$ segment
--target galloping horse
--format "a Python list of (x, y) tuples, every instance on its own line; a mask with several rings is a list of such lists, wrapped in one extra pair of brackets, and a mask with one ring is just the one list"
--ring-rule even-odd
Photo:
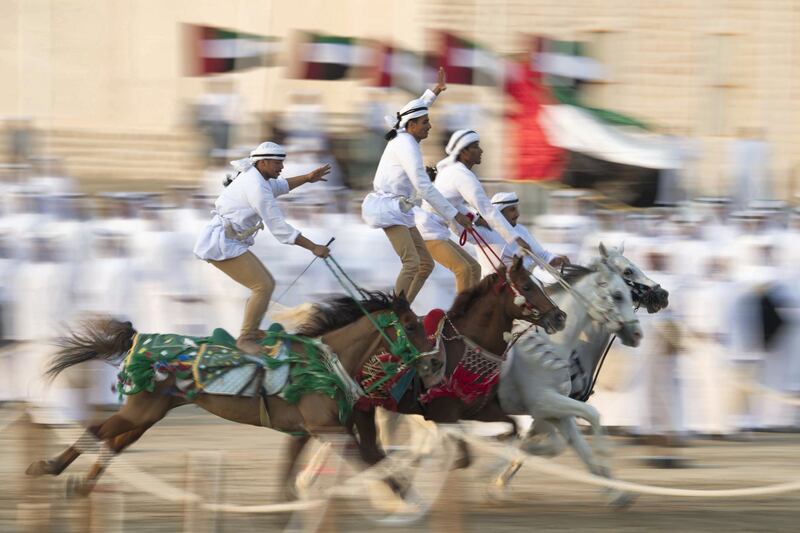
[[(462, 419), (486, 421), (504, 421), (514, 424), (513, 420), (503, 413), (496, 395), (501, 363), (509, 344), (513, 322), (519, 319), (553, 334), (565, 327), (566, 316), (546, 294), (541, 286), (522, 265), (522, 258), (517, 258), (511, 267), (487, 276), (476, 286), (459, 294), (448, 312), (441, 317), (437, 334), (445, 360), (444, 377), (441, 383), (425, 391), (421, 398), (416, 390), (409, 389), (396, 404), (381, 406), (405, 414), (419, 414), (437, 423), (454, 423)], [(355, 409), (354, 418), (363, 459), (373, 463), (384, 456), (376, 447), (375, 409)], [(458, 465), (462, 467), (469, 465), (469, 454), (465, 444), (459, 442), (463, 456)]]
[[(512, 349), (507, 366), (503, 370), (498, 393), (503, 411), (508, 414), (526, 414), (534, 417), (534, 424), (522, 447), (531, 454), (552, 456), (561, 453), (568, 442), (593, 474), (611, 478), (609, 469), (597, 459), (578, 430), (575, 418), (581, 418), (589, 422), (595, 436), (595, 447), (599, 451), (606, 453), (599, 413), (595, 408), (571, 396), (574, 380), (571, 372), (570, 355), (583, 348), (586, 365), (593, 371), (601, 357), (606, 343), (598, 344), (591, 339), (607, 339), (613, 333), (627, 346), (638, 346), (642, 337), (642, 331), (634, 313), (632, 298), (624, 279), (604, 262), (605, 250), (601, 248), (602, 257), (586, 268), (574, 268), (566, 278), (583, 302), (564, 302), (568, 295), (556, 298), (569, 310), (570, 319), (566, 329), (559, 333), (561, 344), (553, 343), (552, 339), (536, 333), (526, 333)], [(519, 467), (521, 463), (511, 463), (495, 482), (500, 487), (504, 487)], [(614, 503), (619, 505), (629, 503), (628, 495), (613, 490)], [(543, 442), (534, 442), (534, 436), (544, 436)], [(565, 351), (563, 347), (571, 347), (572, 352)]]
[[(330, 300), (328, 304), (315, 306), (313, 314), (301, 329), (305, 336), (286, 336), (291, 354), (289, 365), (290, 384), (297, 376), (301, 386), (294, 401), (274, 394), (245, 396), (212, 394), (201, 389), (192, 397), (175, 394), (183, 376), (172, 373), (159, 374), (156, 361), (146, 360), (140, 367), (149, 372), (150, 380), (137, 390), (132, 391), (118, 412), (99, 424), (91, 426), (78, 441), (53, 459), (34, 462), (25, 472), (30, 475), (58, 475), (83, 452), (98, 451), (105, 441), (99, 458), (85, 479), (75, 485), (76, 493), (89, 493), (114, 456), (135, 441), (173, 408), (191, 403), (230, 421), (258, 426), (264, 425), (264, 407), (272, 429), (303, 435), (347, 432), (351, 423), (350, 415), (342, 417), (342, 409), (352, 409), (352, 397), (348, 397), (348, 388), (355, 385), (353, 379), (378, 347), (391, 351), (400, 346), (416, 355), (409, 361), (413, 366), (427, 359), (431, 345), (419, 320), (402, 294), (396, 297), (378, 292), (365, 292), (361, 302), (346, 297)], [(52, 376), (73, 365), (93, 359), (119, 361), (127, 352), (126, 369), (135, 351), (149, 356), (148, 347), (139, 348), (138, 336), (131, 323), (109, 320), (87, 323), (83, 329), (61, 340), (60, 348), (47, 373)], [(196, 342), (183, 338), (189, 348), (181, 356), (200, 357)], [(328, 381), (315, 388), (309, 381), (320, 376)], [(303, 374), (303, 368), (314, 365), (314, 374)], [(283, 368), (278, 362), (273, 368)]]

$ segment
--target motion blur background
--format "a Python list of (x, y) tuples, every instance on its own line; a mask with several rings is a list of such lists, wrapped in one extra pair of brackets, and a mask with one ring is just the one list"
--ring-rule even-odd
[[(400, 266), (381, 232), (365, 227), (358, 214), (383, 148), (384, 118), (433, 84), (439, 65), (447, 71), (448, 88), (430, 111), (434, 130), (422, 146), (427, 163), (439, 161), (450, 133), (464, 127), (480, 131), (485, 160), (476, 170), (490, 193), (514, 190), (521, 196), (521, 220), (547, 248), (584, 264), (597, 254), (597, 242), (624, 247), (625, 254), (671, 293), (669, 310), (649, 317), (641, 310), (646, 342), (637, 351), (613, 347), (592, 401), (601, 411), (604, 423), (628, 434), (668, 438), (732, 436), (755, 430), (797, 431), (800, 387), (800, 284), (800, 210), (800, 4), (790, 0), (468, 0), (138, 1), (114, 0), (0, 0), (0, 334), (0, 401), (33, 401), (39, 422), (81, 421), (90, 416), (86, 406), (116, 407), (115, 369), (93, 366), (88, 395), (66, 382), (45, 391), (38, 378), (52, 339), (81, 316), (106, 313), (130, 319), (139, 330), (203, 335), (220, 326), (236, 332), (248, 292), (190, 253), (230, 166), (263, 140), (275, 140), (287, 146), (286, 178), (329, 163), (334, 167), (328, 183), (302, 187), (281, 201), (290, 221), (317, 242), (336, 236), (333, 253), (364, 287), (390, 287)], [(266, 233), (258, 237), (255, 250), (275, 276), (279, 296), (311, 258), (305, 251), (280, 244)], [(318, 263), (278, 304), (295, 305), (339, 290), (322, 265)], [(418, 314), (450, 304), (455, 293), (452, 275), (438, 266), (414, 306)]]

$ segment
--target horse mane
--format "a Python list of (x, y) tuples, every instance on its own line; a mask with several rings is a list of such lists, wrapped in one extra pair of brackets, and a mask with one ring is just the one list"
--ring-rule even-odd
[(364, 316), (362, 307), (370, 313), (385, 310), (396, 310), (400, 311), (411, 308), (405, 299), (394, 294), (381, 291), (362, 291), (364, 298), (359, 301), (344, 295), (333, 296), (319, 303), (314, 303), (311, 315), (299, 326), (297, 333), (304, 336), (317, 337), (351, 324)]
[(467, 311), (474, 303), (478, 299), (486, 294), (499, 280), (499, 273), (492, 273), (481, 280), (477, 285), (458, 294), (455, 299), (447, 315), (451, 319), (455, 319), (465, 315)]
[[(598, 271), (599, 265), (595, 262), (594, 262), (588, 266), (583, 266), (575, 264), (565, 265), (564, 264), (563, 269), (559, 269), (561, 276), (567, 283), (572, 284), (576, 283), (587, 276)], [(547, 291), (550, 293), (559, 293), (565, 290), (559, 283), (554, 283), (547, 286)]]
[(565, 281), (570, 282), (578, 281), (584, 277), (597, 271), (598, 269), (597, 265), (593, 263), (589, 267), (575, 264), (565, 265), (563, 268), (563, 272), (562, 276)]

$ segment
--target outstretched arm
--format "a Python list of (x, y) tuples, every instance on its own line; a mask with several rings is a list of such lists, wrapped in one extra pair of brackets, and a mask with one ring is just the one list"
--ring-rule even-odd
[(289, 191), (306, 183), (312, 183), (320, 181), (328, 181), (324, 177), (331, 172), (331, 166), (328, 164), (314, 170), (307, 174), (286, 179), (286, 180), (289, 185)]

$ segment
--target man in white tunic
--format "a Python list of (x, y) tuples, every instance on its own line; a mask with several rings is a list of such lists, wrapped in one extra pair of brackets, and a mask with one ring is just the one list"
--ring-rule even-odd
[(276, 198), (303, 184), (323, 180), (330, 170), (328, 165), (318, 168), (307, 174), (286, 179), (278, 177), (282, 170), (286, 155), (283, 147), (275, 143), (265, 142), (252, 151), (249, 158), (231, 162), (238, 173), (228, 180), (226, 188), (215, 202), (214, 217), (199, 236), (193, 252), (200, 259), (207, 261), (236, 281), (251, 290), (237, 344), (239, 349), (255, 355), (261, 353), (262, 349), (258, 342), (263, 333), (259, 328), (266, 312), (275, 286), (274, 278), (259, 259), (248, 248), (254, 244), (256, 233), (265, 226), (281, 243), (298, 245), (310, 251), (317, 257), (327, 257), (329, 252), (327, 246), (315, 244), (286, 222)]
[[(474, 165), (480, 164), (483, 151), (480, 145), (479, 135), (473, 130), (457, 130), (451, 137), (445, 150), (448, 156), (437, 164), (437, 173), (434, 186), (461, 214), (468, 214), (474, 209), (502, 239), (506, 244), (523, 247), (530, 250), (530, 246), (519, 235), (508, 221), (490, 201), (477, 177), (471, 170)], [(459, 293), (476, 285), (481, 280), (481, 266), (472, 256), (457, 243), (451, 240), (451, 229), (430, 204), (425, 202), (420, 210), (415, 210), (415, 221), (427, 248), (434, 260), (455, 274), (456, 280), (456, 289)], [(462, 233), (463, 228), (457, 226), (452, 228), (458, 236)]]
[(362, 217), (370, 227), (383, 229), (403, 265), (395, 283), (395, 293), (404, 293), (408, 301), (413, 301), (433, 269), (433, 261), (416, 226), (413, 212), (414, 202), (411, 198), (415, 191), (448, 223), (454, 220), (465, 227), (471, 227), (471, 221), (448, 202), (433, 185), (424, 167), (420, 146), (420, 142), (428, 137), (431, 125), (428, 115), (429, 108), (440, 93), (446, 89), (444, 70), (440, 68), (438, 83), (432, 91), (428, 90), (418, 99), (411, 101), (398, 112), (392, 128), (385, 137), (388, 142), (379, 163), (373, 183), (374, 190), (366, 196), (362, 204)]
[[(492, 197), (491, 203), (498, 208), (503, 216), (514, 229), (520, 239), (528, 244), (528, 248), (538, 257), (555, 267), (559, 267), (570, 262), (566, 256), (555, 254), (546, 250), (530, 233), (523, 225), (517, 223), (520, 215), (519, 210), (519, 196), (514, 192), (499, 192)], [(476, 225), (476, 230), (506, 266), (510, 266), (519, 251), (517, 240), (509, 244), (499, 233), (493, 230), (483, 221), (479, 220)], [(481, 265), (482, 278), (494, 272), (494, 268), (490, 260), (482, 254), (478, 254), (478, 260)], [(529, 256), (525, 256), (522, 263), (526, 269), (531, 270), (536, 266), (533, 260)]]

